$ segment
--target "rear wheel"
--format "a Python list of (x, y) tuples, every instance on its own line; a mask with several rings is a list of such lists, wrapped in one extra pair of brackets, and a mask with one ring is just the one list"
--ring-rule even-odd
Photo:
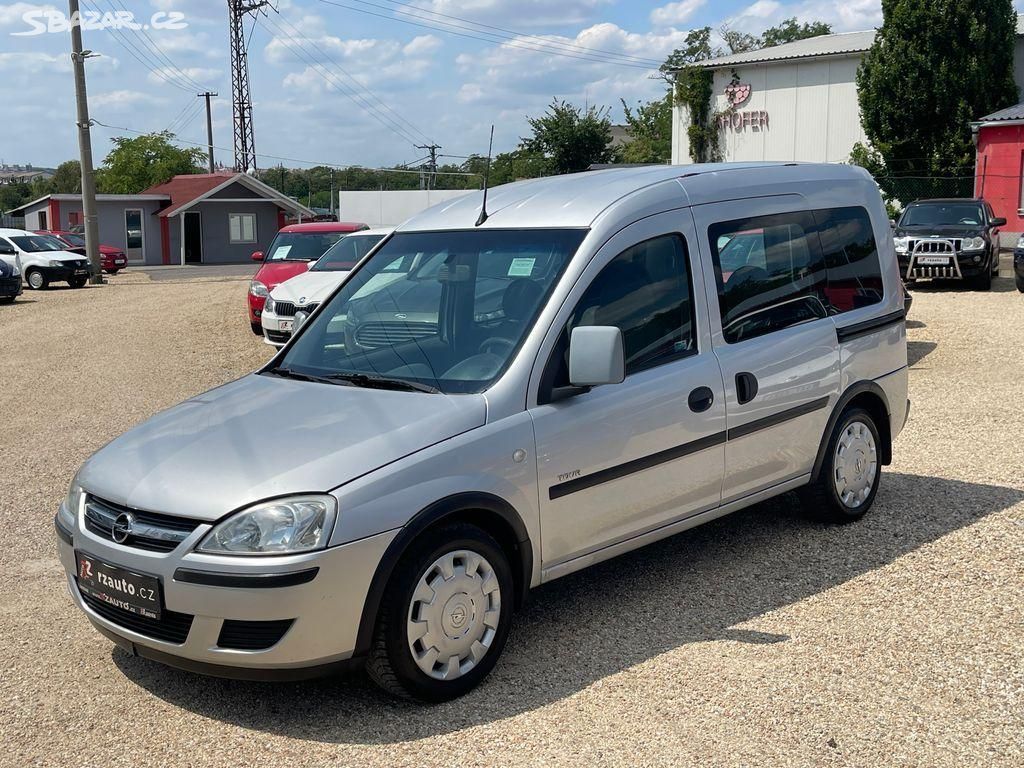
[(861, 408), (850, 408), (842, 414), (835, 427), (826, 448), (825, 460), (817, 480), (803, 489), (804, 502), (815, 515), (828, 522), (845, 523), (856, 521), (865, 515), (872, 505), (878, 489), (881, 469), (878, 456), (879, 434), (873, 418), (869, 412)]
[(263, 331), (261, 323), (250, 323), (252, 332), (258, 336), (263, 336)]
[(1019, 274), (1015, 274), (1015, 284), (1017, 288), (1020, 292), (1024, 293), (1024, 276)]
[(29, 287), (34, 290), (40, 290), (46, 288), (48, 284), (48, 281), (44, 274), (38, 269), (30, 269), (26, 275), (26, 281)]
[(403, 557), (389, 583), (378, 616), (373, 645), (366, 666), (369, 676), (382, 688), (396, 696), (434, 702), (450, 700), (467, 693), (487, 676), (499, 658), (510, 631), (513, 599), (513, 583), (508, 559), (496, 541), (480, 528), (466, 524), (456, 524), (425, 532)]

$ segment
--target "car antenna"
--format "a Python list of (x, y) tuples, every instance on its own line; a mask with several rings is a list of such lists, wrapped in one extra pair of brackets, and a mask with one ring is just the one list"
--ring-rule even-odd
[(481, 226), (488, 218), (488, 214), (486, 209), (488, 192), (489, 176), (493, 146), (494, 125), (492, 123), (490, 134), (490, 138), (487, 161), (485, 171), (483, 189), (483, 197), (481, 211), (477, 220), (475, 226)]

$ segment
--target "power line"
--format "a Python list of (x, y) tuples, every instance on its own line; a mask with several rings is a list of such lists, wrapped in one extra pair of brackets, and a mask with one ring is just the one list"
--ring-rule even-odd
[(182, 114), (168, 126), (167, 131), (173, 133), (178, 133), (193, 121), (201, 109), (201, 104), (193, 100)]
[(421, 130), (374, 93), (360, 84), (358, 80), (328, 53), (313, 40), (302, 36), (302, 32), (282, 16), (278, 15), (280, 22), (299, 34), (299, 37), (290, 37), (292, 41), (301, 46), (308, 43), (355, 85), (350, 89), (356, 93), (358, 88), (363, 88), (366, 94), (364, 101), (371, 99), (390, 114), (384, 117), (390, 122), (400, 122), (411, 130), (412, 136), (403, 130), (399, 133), (414, 145), (419, 141), (433, 142)]
[[(351, 164), (347, 165), (322, 161), (294, 158), (261, 153), (262, 157), (275, 160), (313, 166), (320, 166), (342, 170), (348, 169), (378, 172), (419, 174), (420, 170), (408, 170), (396, 168), (372, 167)], [(152, 132), (140, 131), (123, 126), (108, 124), (93, 118), (92, 124), (111, 130), (124, 132), (140, 136), (151, 135)], [(205, 147), (207, 143), (187, 140), (176, 136), (169, 140), (174, 143)], [(456, 176), (478, 176), (481, 174), (470, 172), (438, 171), (437, 175)], [(221, 151), (229, 151), (231, 149), (214, 145), (214, 149)]]
[[(480, 30), (472, 30), (478, 34), (471, 34), (463, 27), (429, 18), (429, 23), (416, 22), (395, 15), (379, 13), (332, 0), (317, 0), (321, 3), (354, 11), (360, 13), (448, 34), (493, 44), (498, 43), (512, 48), (587, 61), (648, 70), (657, 68), (653, 65), (648, 65), (586, 54), (581, 55), (542, 47), (523, 41)], [(418, 18), (423, 18), (407, 12), (397, 11)], [(351, 0), (355, 2), (363, 2), (366, 0)], [(479, 35), (489, 35), (483, 38)]]

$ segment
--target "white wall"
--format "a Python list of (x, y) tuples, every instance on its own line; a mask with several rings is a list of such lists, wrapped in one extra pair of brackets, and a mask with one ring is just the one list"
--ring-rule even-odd
[(397, 191), (340, 191), (339, 196), (339, 220), (344, 221), (364, 222), (372, 227), (387, 226), (396, 226), (429, 207), (445, 201), (479, 191), (475, 190), (399, 190)]
[[(866, 140), (860, 124), (855, 77), (860, 61), (860, 55), (752, 65), (734, 68), (741, 82), (752, 86), (751, 97), (737, 108), (737, 112), (767, 113), (767, 125), (754, 124), (720, 129), (720, 142), (725, 161), (785, 161), (840, 162), (847, 160), (854, 143)], [(688, 110), (676, 107), (674, 111), (672, 162), (682, 164), (691, 163), (686, 130), (689, 124)], [(725, 68), (714, 72), (713, 110), (725, 110), (728, 104), (724, 91), (733, 78), (733, 68)]]

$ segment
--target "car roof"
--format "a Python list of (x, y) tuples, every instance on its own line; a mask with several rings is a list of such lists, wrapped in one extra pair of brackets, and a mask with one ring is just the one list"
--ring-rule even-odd
[(367, 224), (356, 222), (308, 222), (289, 225), (282, 228), (278, 231), (285, 233), (349, 233), (367, 229)]
[(34, 233), (26, 230), (10, 228), (0, 228), (0, 236), (30, 236), (36, 233)]
[[(682, 207), (738, 198), (802, 192), (801, 185), (811, 182), (828, 183), (869, 179), (867, 172), (856, 166), (837, 164), (752, 162), (732, 163), (619, 167), (534, 179), (493, 187), (488, 191), (487, 206), (488, 218), (480, 228), (589, 228), (600, 215), (613, 206), (632, 197), (637, 211)], [(461, 229), (475, 229), (481, 206), (482, 192), (475, 192), (441, 203), (413, 217), (398, 227), (398, 231), (427, 231)]]
[(985, 201), (981, 198), (932, 198), (928, 199), (922, 199), (916, 200), (908, 205), (925, 204), (936, 204), (959, 203), (977, 203), (979, 204)]

